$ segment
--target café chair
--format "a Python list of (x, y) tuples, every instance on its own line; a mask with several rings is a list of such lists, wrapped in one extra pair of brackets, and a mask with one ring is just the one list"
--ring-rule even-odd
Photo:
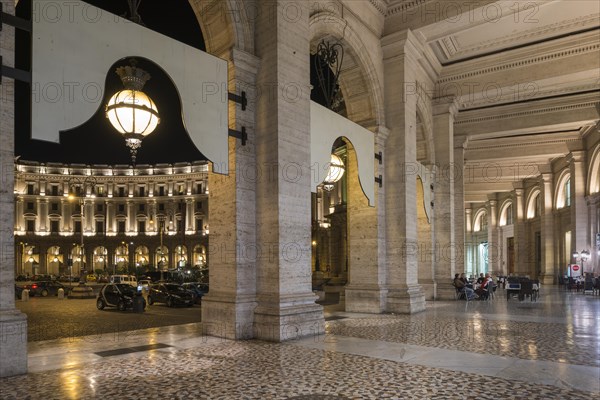
[(536, 293), (533, 289), (533, 282), (530, 280), (525, 280), (521, 281), (521, 287), (519, 293), (519, 301), (523, 301), (527, 295), (528, 297), (529, 295), (530, 301), (537, 301)]

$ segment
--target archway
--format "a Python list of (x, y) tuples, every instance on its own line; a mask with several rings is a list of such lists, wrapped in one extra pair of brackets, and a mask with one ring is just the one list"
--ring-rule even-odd
[(60, 252), (60, 246), (52, 246), (48, 248), (46, 258), (47, 271), (45, 272), (50, 275), (57, 277), (61, 274), (63, 264), (62, 255)]

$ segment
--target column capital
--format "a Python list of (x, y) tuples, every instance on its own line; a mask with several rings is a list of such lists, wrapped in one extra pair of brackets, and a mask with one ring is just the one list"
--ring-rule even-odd
[(390, 129), (385, 126), (381, 125), (376, 127), (374, 131), (375, 135), (375, 142), (378, 143), (384, 144), (389, 136), (390, 132)]
[(422, 47), (414, 33), (409, 29), (407, 29), (402, 31), (396, 32), (383, 37), (381, 40), (381, 45), (383, 50), (384, 62), (395, 57), (408, 55), (412, 59), (417, 60), (422, 57), (421, 52), (418, 50)]
[(472, 215), (472, 209), (470, 208), (465, 208), (465, 215), (469, 216)]
[(457, 98), (454, 96), (445, 96), (447, 97), (442, 97), (434, 99), (432, 106), (432, 111), (434, 116), (446, 114), (450, 114), (453, 118), (457, 115), (459, 106)]
[(571, 164), (576, 163), (580, 163), (584, 161), (585, 159), (585, 150), (571, 150), (569, 154), (566, 157), (567, 161)]
[(454, 136), (454, 149), (466, 149), (468, 142), (468, 136)]

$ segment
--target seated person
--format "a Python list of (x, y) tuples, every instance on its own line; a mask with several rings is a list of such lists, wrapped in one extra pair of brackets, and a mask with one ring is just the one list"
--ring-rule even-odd
[(480, 285), (484, 282), (485, 278), (483, 273), (480, 273), (480, 274), (477, 280), (477, 284), (481, 284)]
[(489, 273), (486, 273), (481, 285), (476, 291), (477, 295), (483, 298), (488, 298), (490, 289), (491, 290), (493, 290), (494, 286), (494, 282)]
[(472, 300), (476, 298), (476, 296), (474, 293), (473, 289), (467, 287), (465, 282), (461, 277), (460, 278), (458, 273), (457, 272), (454, 279), (453, 284), (461, 294), (463, 292), (468, 300)]

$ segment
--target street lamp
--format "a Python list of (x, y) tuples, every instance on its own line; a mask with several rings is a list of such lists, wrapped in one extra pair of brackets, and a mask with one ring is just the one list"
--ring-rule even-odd
[(322, 183), (324, 183), (323, 187), (326, 191), (330, 191), (334, 188), (334, 183), (340, 180), (343, 176), (345, 171), (345, 167), (343, 162), (341, 158), (335, 154), (331, 154), (331, 158), (327, 175)]
[(81, 269), (82, 264), (85, 266), (84, 237), (85, 209), (85, 197), (96, 198), (96, 187), (97, 183), (95, 177), (91, 176), (87, 176), (84, 178), (72, 178), (69, 182), (69, 190), (68, 199), (73, 200), (78, 199), (80, 206), (80, 283), (85, 283), (85, 279), (84, 275), (85, 269)]
[(114, 128), (124, 136), (126, 144), (130, 149), (131, 157), (134, 165), (135, 163), (137, 151), (141, 146), (143, 138), (154, 131), (160, 121), (157, 107), (151, 98), (146, 94), (142, 90), (145, 84), (152, 76), (142, 69), (136, 66), (137, 63), (135, 59), (130, 59), (130, 66), (123, 66), (116, 69), (116, 72), (120, 77), (125, 89), (117, 92), (110, 99), (106, 107), (106, 116)]
[(581, 275), (583, 276), (585, 271), (584, 268), (584, 263), (590, 259), (590, 252), (587, 250), (583, 250), (580, 252), (575, 251), (573, 254), (573, 258), (577, 261), (581, 260), (581, 267), (582, 273)]

